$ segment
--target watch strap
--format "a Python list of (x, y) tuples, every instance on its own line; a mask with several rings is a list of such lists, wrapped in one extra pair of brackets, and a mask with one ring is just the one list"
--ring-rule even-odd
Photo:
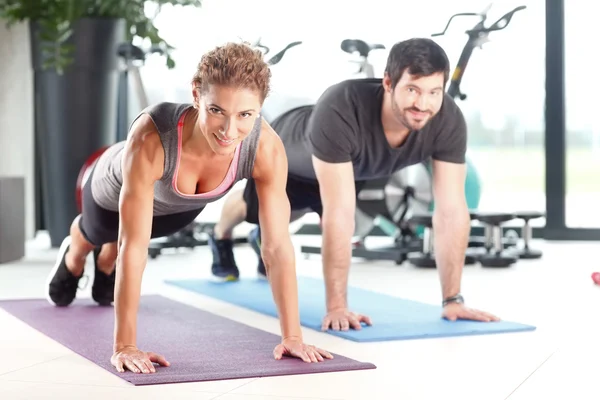
[(445, 307), (447, 304), (454, 303), (464, 304), (464, 299), (462, 295), (460, 294), (458, 294), (444, 299), (441, 306)]

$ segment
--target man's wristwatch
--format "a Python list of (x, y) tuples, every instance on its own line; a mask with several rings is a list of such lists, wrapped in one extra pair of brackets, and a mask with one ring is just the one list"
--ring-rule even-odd
[(442, 305), (444, 307), (449, 304), (452, 303), (464, 304), (464, 299), (462, 295), (461, 294), (457, 294), (457, 295), (446, 298), (443, 300)]

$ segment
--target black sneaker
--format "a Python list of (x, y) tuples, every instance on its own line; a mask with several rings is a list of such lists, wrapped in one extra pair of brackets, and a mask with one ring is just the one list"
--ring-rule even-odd
[(74, 276), (66, 266), (65, 259), (66, 252), (68, 251), (71, 241), (70, 235), (64, 239), (59, 249), (56, 263), (48, 276), (46, 283), (47, 287), (47, 300), (53, 305), (62, 307), (70, 305), (76, 297), (79, 282), (83, 275), (78, 277)]
[(212, 251), (213, 256), (212, 271), (213, 276), (219, 280), (228, 281), (234, 281), (239, 279), (239, 270), (236, 264), (233, 252), (233, 239), (216, 239), (213, 234), (209, 234), (209, 238), (208, 241)]
[(100, 306), (110, 306), (114, 301), (115, 278), (116, 274), (116, 267), (109, 276), (98, 269), (97, 261), (101, 248), (95, 249), (93, 254), (95, 270), (94, 273), (94, 279), (92, 289), (92, 297)]
[(261, 254), (261, 238), (260, 227), (258, 227), (253, 230), (250, 233), (248, 240), (249, 243), (257, 255), (259, 260), (257, 269), (258, 277), (262, 279), (267, 279), (267, 275), (266, 268), (262, 259)]

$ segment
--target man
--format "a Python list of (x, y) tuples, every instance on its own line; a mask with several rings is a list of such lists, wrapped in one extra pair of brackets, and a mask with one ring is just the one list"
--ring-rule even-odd
[[(442, 288), (443, 316), (449, 320), (466, 319), (485, 321), (498, 320), (493, 315), (466, 307), (460, 292), (461, 277), (470, 228), (470, 219), (464, 191), (466, 175), (465, 157), (467, 141), (466, 124), (460, 109), (444, 91), (449, 75), (449, 61), (443, 49), (432, 40), (416, 38), (397, 43), (390, 50), (383, 79), (348, 80), (334, 85), (325, 91), (315, 105), (292, 110), (274, 121), (274, 127), (284, 142), (289, 163), (287, 189), (294, 219), (309, 211), (317, 212), (321, 217), (322, 233), (322, 251), (326, 289), (327, 315), (323, 318), (322, 328), (338, 330), (361, 329), (361, 323), (371, 324), (370, 317), (349, 311), (347, 303), (347, 285), (351, 254), (350, 242), (354, 232), (356, 196), (366, 180), (388, 176), (405, 167), (432, 158), (435, 210), (433, 217), (436, 257)], [(255, 183), (249, 180), (243, 194), (235, 193), (227, 200), (211, 241), (214, 256), (213, 275), (223, 278), (239, 276), (231, 248), (231, 235), (233, 228), (244, 220), (258, 224), (258, 206)], [(254, 231), (250, 241), (254, 248), (259, 250), (259, 235)], [(259, 265), (259, 273), (265, 274), (262, 261)]]

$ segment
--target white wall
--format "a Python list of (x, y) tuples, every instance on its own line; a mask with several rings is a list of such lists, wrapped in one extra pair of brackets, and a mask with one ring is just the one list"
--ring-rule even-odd
[(8, 30), (4, 21), (0, 21), (0, 52), (2, 60), (0, 64), (0, 175), (21, 176), (25, 178), (26, 201), (25, 207), (26, 213), (26, 226), (25, 230), (27, 238), (33, 238), (35, 231), (34, 174), (34, 117), (33, 94), (33, 76), (30, 59), (29, 32), (27, 24), (14, 25)]

